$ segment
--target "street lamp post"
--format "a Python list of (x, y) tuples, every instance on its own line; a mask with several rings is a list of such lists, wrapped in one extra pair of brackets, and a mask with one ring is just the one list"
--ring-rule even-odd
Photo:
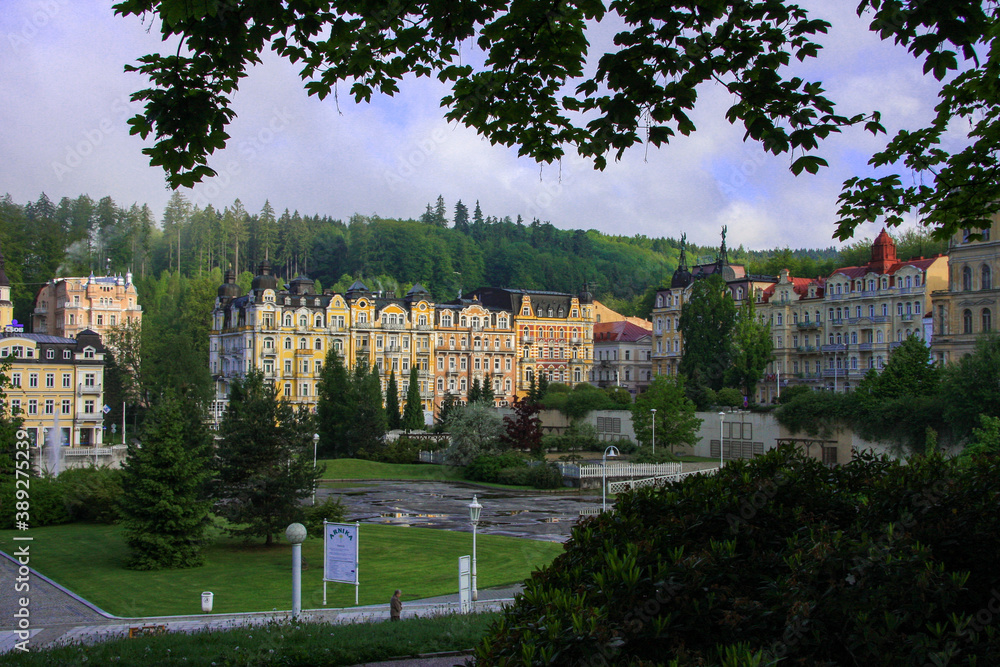
[(723, 456), (724, 452), (724, 414), (726, 413), (719, 411), (720, 423), (720, 471), (724, 464)]
[(621, 452), (613, 445), (606, 448), (602, 457), (602, 511), (606, 511), (606, 492), (607, 488), (606, 473), (606, 459), (608, 456), (615, 457), (619, 456)]
[(473, 546), (471, 576), (472, 594), (472, 602), (478, 601), (477, 578), (477, 552), (476, 545), (477, 527), (480, 517), (482, 506), (478, 501), (476, 495), (474, 495), (472, 503), (469, 504), (470, 521), (473, 528)]
[(652, 452), (655, 457), (655, 415), (657, 410), (654, 408), (651, 409), (652, 417)]
[(288, 526), (285, 534), (287, 539), (292, 545), (292, 556), (293, 560), (292, 567), (292, 615), (293, 619), (298, 619), (301, 613), (301, 545), (308, 535), (306, 529), (301, 523), (293, 523)]
[[(317, 450), (318, 442), (320, 438), (319, 434), (314, 434), (313, 439), (314, 449), (313, 464), (314, 472), (317, 465)], [(312, 505), (315, 506), (316, 496), (316, 483), (314, 479), (314, 488), (312, 496)]]

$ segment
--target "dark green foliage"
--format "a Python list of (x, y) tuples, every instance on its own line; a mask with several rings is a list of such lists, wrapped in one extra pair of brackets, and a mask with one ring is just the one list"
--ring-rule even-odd
[(490, 482), (498, 482), (501, 471), (517, 467), (528, 468), (528, 461), (523, 455), (516, 452), (505, 452), (495, 455), (488, 455), (478, 456), (464, 468), (463, 476), (468, 480)]
[(15, 453), (18, 440), (17, 434), (23, 423), (23, 419), (19, 413), (13, 413), (6, 395), (6, 390), (10, 385), (9, 369), (11, 364), (6, 360), (0, 360), (0, 481), (15, 477)]
[(252, 370), (245, 378), (233, 382), (228, 406), (219, 431), (221, 438), (217, 453), (218, 465), (215, 494), (218, 512), (234, 525), (229, 532), (247, 540), (263, 537), (267, 544), (272, 544), (275, 536), (291, 523), (302, 520), (300, 501), (311, 494), (324, 468), (314, 468), (312, 459), (314, 425), (311, 416), (303, 410), (295, 411), (289, 402), (278, 400), (275, 386), (264, 383), (262, 372)]
[(783, 405), (790, 402), (800, 395), (815, 391), (811, 388), (804, 385), (797, 385), (786, 388), (782, 388), (781, 395), (779, 403)]
[(732, 364), (733, 358), (733, 332), (736, 321), (736, 306), (726, 287), (726, 283), (719, 274), (713, 274), (706, 278), (695, 282), (689, 298), (683, 305), (678, 327), (684, 338), (684, 350), (679, 369), (686, 377), (703, 382), (716, 392), (724, 386), (724, 379)]
[(799, 394), (778, 408), (774, 413), (779, 423), (793, 433), (805, 433), (810, 436), (828, 438), (849, 421), (852, 413), (853, 396), (838, 393), (823, 391), (807, 391)]
[[(581, 419), (594, 410), (607, 410), (618, 409), (622, 406), (613, 400), (606, 391), (588, 383), (580, 383), (563, 396), (564, 398), (556, 408), (571, 420)], [(550, 386), (550, 391), (543, 400), (548, 408), (556, 407), (549, 404), (549, 397), (554, 397)]]
[(543, 448), (547, 450), (555, 450), (560, 452), (575, 451), (603, 451), (602, 443), (597, 437), (595, 426), (587, 423), (573, 422), (563, 433), (543, 435)]
[(119, 504), (124, 495), (123, 484), (126, 471), (102, 467), (88, 467), (86, 468), (73, 468), (62, 471), (57, 479), (64, 488), (64, 497), (68, 511), (73, 521), (83, 521), (101, 523), (114, 523), (120, 519)]
[[(30, 504), (30, 526), (37, 527), (67, 523), (74, 520), (67, 503), (66, 494), (66, 486), (60, 483), (57, 477), (46, 476), (29, 478)], [(16, 498), (15, 479), (9, 479), (0, 484), (0, 507), (7, 508), (15, 507)], [(0, 516), (0, 527), (7, 529), (14, 529), (15, 511), (5, 511)]]
[(345, 508), (339, 496), (327, 496), (323, 501), (315, 505), (306, 506), (303, 511), (304, 517), (302, 524), (306, 527), (308, 537), (323, 539), (323, 522), (326, 521), (338, 523), (343, 522), (345, 517)]
[(389, 441), (371, 450), (362, 449), (356, 452), (355, 458), (386, 463), (419, 463), (419, 451), (433, 451), (443, 447), (437, 441), (413, 440), (404, 436), (402, 436), (393, 441)]
[(655, 377), (645, 392), (639, 395), (631, 407), (633, 426), (638, 441), (645, 446), (652, 446), (652, 421), (654, 414), (650, 411), (655, 408), (656, 427), (655, 432), (657, 444), (667, 449), (683, 444), (694, 445), (698, 440), (697, 432), (702, 422), (695, 414), (696, 406), (687, 397), (684, 390), (684, 380), (682, 376), (672, 376), (660, 375)]
[(485, 405), (489, 407), (495, 406), (495, 401), (496, 399), (493, 384), (492, 374), (488, 372), (485, 377), (482, 384), (480, 401)]
[(604, 389), (604, 390), (612, 401), (618, 407), (631, 405), (633, 399), (631, 394), (626, 388), (621, 387), (610, 386)]
[(437, 425), (445, 427), (453, 414), (457, 406), (454, 395), (449, 392), (446, 392), (438, 412), (437, 419)]
[(478, 378), (474, 378), (468, 392), (467, 400), (469, 404), (480, 403), (482, 402), (482, 388)]
[(383, 446), (387, 425), (386, 412), (384, 406), (380, 379), (377, 366), (368, 367), (363, 361), (356, 366), (352, 381), (353, 385), (351, 395), (357, 398), (349, 417), (347, 436), (349, 444), (357, 450), (373, 450)]
[(1000, 418), (1000, 336), (992, 333), (979, 338), (973, 353), (965, 356), (945, 370), (942, 385), (942, 395), (946, 400), (944, 418), (957, 439), (961, 440), (970, 436), (973, 429), (979, 421), (979, 414)]
[(933, 363), (929, 346), (922, 340), (911, 335), (891, 352), (884, 368), (878, 373), (871, 371), (863, 378), (857, 389), (857, 393), (863, 398), (870, 396), (878, 400), (888, 400), (909, 397), (934, 395), (939, 391), (940, 368)]
[(386, 389), (385, 402), (386, 426), (387, 430), (397, 430), (401, 428), (401, 418), (399, 400), (399, 391), (394, 371), (390, 371), (390, 374)]
[(740, 390), (732, 387), (725, 387), (716, 392), (716, 405), (721, 406), (743, 408), (743, 396)]
[(401, 427), (407, 431), (416, 430), (421, 430), (425, 428), (422, 401), (419, 390), (419, 383), (417, 366), (415, 365), (410, 369), (405, 407), (401, 423)]
[(130, 549), (126, 565), (131, 569), (148, 570), (198, 566), (204, 561), (201, 552), (210, 505), (207, 484), (211, 474), (211, 440), (204, 426), (204, 416), (197, 405), (181, 400), (169, 390), (152, 408), (144, 421), (141, 444), (130, 444), (122, 475), (122, 492), (119, 505), (123, 536)]
[(343, 359), (332, 346), (327, 352), (317, 387), (317, 431), (320, 437), (318, 448), (319, 453), (325, 456), (338, 458), (353, 455), (354, 448), (348, 438), (349, 423), (352, 417), (353, 399), (352, 388)]
[(833, 469), (786, 447), (755, 459), (729, 463), (719, 475), (693, 477), (662, 489), (646, 489), (620, 496), (614, 510), (577, 525), (563, 555), (526, 582), (526, 590), (476, 649), (477, 664), (686, 665), (855, 665), (996, 664), (1000, 659), (1000, 635), (991, 624), (1000, 577), (993, 559), (1000, 548), (1000, 518), (994, 508), (1000, 488), (1000, 459), (981, 456), (965, 465), (936, 456), (918, 458), (905, 465), (867, 456)]

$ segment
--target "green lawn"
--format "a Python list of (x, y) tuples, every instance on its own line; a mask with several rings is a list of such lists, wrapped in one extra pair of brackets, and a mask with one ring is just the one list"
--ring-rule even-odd
[[(291, 547), (286, 542), (270, 547), (243, 544), (223, 537), (206, 549), (206, 564), (199, 568), (146, 572), (125, 570), (122, 566), (127, 550), (116, 526), (81, 523), (32, 529), (31, 566), (108, 612), (120, 616), (199, 614), (201, 591), (215, 592), (215, 613), (282, 610), (291, 608)], [(471, 534), (441, 530), (361, 524), (360, 531), (360, 604), (386, 603), (394, 588), (403, 589), (403, 601), (457, 592), (458, 556), (471, 554)], [(547, 564), (563, 550), (560, 544), (505, 537), (480, 535), (478, 539), (478, 587), (487, 588), (522, 581), (536, 568)], [(310, 539), (303, 544), (302, 603), (305, 608), (322, 608), (322, 540)], [(346, 607), (354, 604), (354, 586), (328, 583), (328, 607)], [(13, 531), (0, 531), (0, 544), (5, 552), (14, 552)]]
[(318, 462), (327, 466), (323, 479), (355, 479), (359, 480), (378, 479), (456, 481), (463, 481), (461, 475), (462, 469), (449, 466), (429, 464), (394, 464), (355, 459), (326, 459)]

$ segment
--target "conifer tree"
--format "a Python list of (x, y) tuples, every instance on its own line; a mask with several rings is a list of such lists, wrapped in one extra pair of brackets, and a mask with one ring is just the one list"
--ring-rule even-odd
[(377, 449), (383, 445), (387, 423), (378, 371), (376, 366), (369, 367), (365, 361), (356, 366), (353, 379), (355, 395), (357, 399), (352, 409), (349, 433), (349, 438), (352, 451)]
[(313, 467), (313, 418), (304, 408), (295, 411), (289, 402), (277, 399), (277, 387), (263, 382), (263, 373), (254, 369), (244, 378), (238, 379), (231, 384), (230, 401), (220, 427), (221, 440), (217, 449), (218, 465), (216, 498), (225, 499), (218, 507), (218, 511), (233, 524), (230, 533), (248, 540), (263, 536), (267, 544), (272, 544), (275, 536), (289, 524), (303, 519), (300, 500), (311, 494), (322, 470)]
[(482, 384), (480, 402), (489, 407), (495, 407), (495, 395), (493, 385), (492, 374), (488, 373), (487, 374)]
[(141, 445), (131, 444), (123, 467), (122, 494), (120, 501), (123, 537), (131, 552), (125, 564), (131, 569), (148, 570), (199, 566), (203, 561), (201, 548), (211, 502), (207, 490), (207, 483), (211, 476), (211, 440), (204, 425), (203, 413), (200, 407), (183, 401), (169, 389), (147, 414), (142, 429)]
[(401, 424), (401, 419), (399, 403), (399, 393), (394, 371), (391, 370), (389, 379), (387, 385), (385, 399), (386, 424), (388, 430), (396, 430), (400, 428)]
[(420, 396), (418, 380), (418, 371), (416, 366), (412, 366), (410, 372), (406, 400), (401, 427), (407, 431), (414, 430), (419, 430), (424, 428), (424, 422), (422, 400)]
[(445, 394), (438, 412), (437, 420), (437, 424), (444, 426), (446, 425), (451, 415), (454, 411), (456, 406), (454, 395), (449, 391), (445, 393)]
[(349, 375), (342, 358), (336, 350), (332, 348), (327, 352), (317, 389), (317, 431), (320, 437), (318, 448), (324, 455), (339, 457), (347, 456), (350, 449), (347, 433), (354, 401)]
[(455, 204), (454, 217), (454, 229), (455, 229), (464, 233), (469, 233), (469, 214), (468, 209), (460, 200)]
[(475, 378), (472, 383), (467, 396), (468, 404), (475, 404), (481, 402), (482, 396), (482, 390), (479, 379)]

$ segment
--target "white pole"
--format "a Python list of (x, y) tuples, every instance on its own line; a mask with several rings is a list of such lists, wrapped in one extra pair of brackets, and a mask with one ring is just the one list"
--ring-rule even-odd
[(122, 420), (123, 420), (122, 427), (122, 445), (126, 445), (126, 422), (125, 407), (126, 405), (124, 400), (123, 403), (123, 411)]
[(301, 612), (301, 543), (292, 543), (292, 558), (293, 562), (292, 573), (292, 615), (293, 619), (297, 619)]
[(777, 398), (780, 404), (780, 366), (776, 364), (776, 378)]
[(651, 409), (652, 417), (652, 452), (655, 457), (655, 420), (656, 408)]
[(472, 601), (474, 602), (478, 601), (477, 579), (477, 524), (473, 523), (473, 549), (471, 574), (472, 582)]
[(724, 412), (719, 412), (720, 420), (720, 471), (724, 464), (724, 422)]

